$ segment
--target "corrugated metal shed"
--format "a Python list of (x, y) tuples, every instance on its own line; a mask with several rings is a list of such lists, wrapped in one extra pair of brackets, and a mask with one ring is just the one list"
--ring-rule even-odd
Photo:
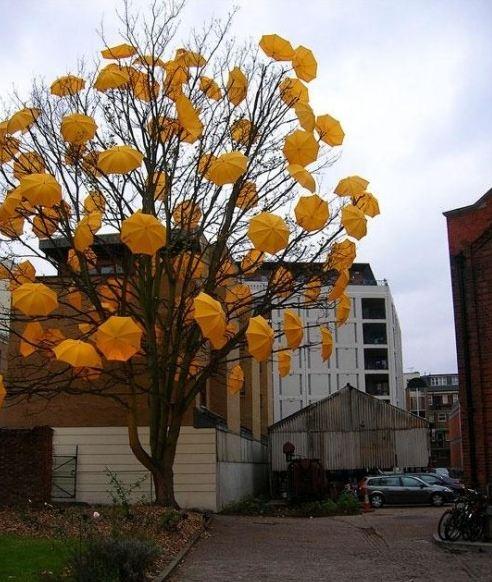
[(346, 387), (324, 399), (319, 401), (272, 425), (269, 430), (269, 453), (273, 471), (287, 471), (287, 464), (282, 446), (287, 442), (294, 443), (296, 456), (319, 459), (326, 470), (347, 470), (368, 468), (415, 467), (427, 467), (430, 452), (429, 447), (428, 424), (426, 420), (377, 399), (348, 385)]

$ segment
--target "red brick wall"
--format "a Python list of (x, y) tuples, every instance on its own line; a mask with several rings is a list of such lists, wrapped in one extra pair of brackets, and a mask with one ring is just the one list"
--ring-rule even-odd
[(461, 420), (460, 407), (456, 406), (450, 414), (448, 421), (448, 434), (450, 449), (450, 467), (457, 470), (463, 470), (462, 438), (461, 429)]

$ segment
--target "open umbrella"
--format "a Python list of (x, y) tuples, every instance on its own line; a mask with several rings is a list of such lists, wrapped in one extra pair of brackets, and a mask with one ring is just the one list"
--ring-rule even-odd
[(85, 213), (89, 214), (95, 211), (102, 213), (105, 211), (106, 203), (104, 195), (100, 191), (95, 190), (90, 192), (84, 200), (83, 204)]
[(350, 314), (351, 308), (351, 301), (349, 297), (344, 293), (340, 297), (336, 310), (336, 320), (338, 327), (344, 324), (348, 318)]
[(64, 97), (69, 95), (73, 95), (79, 92), (84, 89), (85, 85), (85, 79), (72, 75), (67, 75), (57, 78), (51, 85), (50, 90), (51, 94), (55, 95), (59, 97)]
[(248, 159), (243, 153), (236, 151), (225, 153), (220, 155), (216, 160), (212, 162), (208, 171), (208, 179), (215, 184), (219, 186), (235, 183), (247, 170)]
[(188, 49), (182, 48), (177, 48), (175, 55), (175, 61), (187, 67), (202, 67), (207, 64), (207, 60), (204, 56), (197, 52)]
[(11, 161), (19, 150), (20, 142), (15, 138), (8, 135), (0, 139), (0, 164), (7, 163)]
[(340, 196), (346, 196), (353, 197), (361, 195), (366, 189), (369, 183), (368, 181), (363, 178), (359, 176), (355, 175), (356, 176), (350, 176), (340, 180), (335, 189), (334, 192)]
[(312, 132), (315, 128), (315, 124), (316, 120), (315, 115), (311, 106), (306, 102), (298, 101), (295, 105), (295, 113), (298, 119), (301, 126), (305, 131)]
[(6, 237), (11, 239), (19, 237), (23, 234), (24, 224), (24, 218), (21, 216), (14, 216), (6, 215), (3, 211), (0, 217), (0, 233)]
[(20, 183), (22, 194), (32, 206), (52, 206), (61, 202), (61, 186), (52, 174), (38, 173), (33, 173), (22, 177)]
[(241, 269), (243, 274), (247, 276), (252, 274), (260, 267), (263, 262), (263, 252), (256, 249), (250, 249), (243, 258), (241, 262)]
[(16, 160), (14, 161), (13, 170), (14, 177), (20, 180), (23, 176), (35, 173), (43, 173), (45, 170), (45, 164), (43, 158), (37, 152), (29, 151), (20, 154)]
[(143, 160), (143, 154), (131, 146), (125, 145), (120, 146), (115, 146), (100, 153), (98, 157), (97, 166), (101, 171), (107, 174), (126, 174), (140, 167)]
[(122, 44), (107, 48), (101, 51), (101, 54), (104, 59), (116, 59), (116, 60), (128, 58), (133, 56), (137, 53), (137, 49), (133, 46), (127, 43)]
[(154, 187), (154, 200), (164, 201), (167, 195), (167, 181), (168, 177), (165, 171), (159, 171), (154, 174), (148, 178), (148, 183)]
[(289, 164), (287, 167), (288, 172), (292, 177), (295, 180), (303, 187), (314, 193), (316, 188), (316, 184), (312, 174), (300, 165), (296, 164)]
[(60, 215), (56, 210), (47, 207), (44, 208), (33, 218), (32, 225), (33, 232), (38, 238), (43, 239), (48, 238), (54, 234), (58, 227)]
[(287, 247), (289, 241), (290, 231), (284, 219), (277, 215), (265, 212), (261, 212), (249, 220), (248, 235), (256, 250), (273, 254)]
[(7, 394), (4, 382), (4, 379), (2, 374), (0, 374), (0, 410), (3, 405), (6, 395)]
[(258, 198), (256, 186), (254, 182), (250, 181), (246, 181), (241, 187), (235, 203), (235, 206), (243, 210), (249, 210), (255, 207), (258, 203)]
[(350, 268), (354, 261), (356, 256), (356, 247), (354, 242), (347, 239), (343, 240), (343, 241), (334, 243), (328, 257), (326, 267), (329, 269), (335, 269), (339, 271)]
[(152, 215), (143, 213), (139, 210), (123, 221), (120, 236), (123, 243), (127, 245), (134, 254), (139, 254), (154, 255), (158, 250), (166, 245), (166, 229), (156, 217)]
[(151, 68), (156, 66), (164, 68), (165, 62), (160, 58), (150, 54), (138, 56), (132, 61), (132, 64)]
[(367, 235), (367, 219), (362, 211), (356, 206), (351, 204), (343, 207), (341, 215), (341, 223), (344, 227), (348, 235), (349, 235), (359, 240)]
[(320, 327), (321, 337), (321, 357), (323, 362), (328, 360), (332, 354), (333, 348), (333, 338), (331, 333), (329, 329), (324, 326)]
[(193, 316), (200, 328), (203, 336), (207, 338), (223, 336), (226, 329), (226, 316), (220, 303), (204, 292), (200, 292), (193, 302), (194, 311)]
[(310, 279), (307, 283), (304, 290), (304, 296), (306, 303), (310, 303), (315, 302), (318, 298), (321, 292), (322, 283), (320, 279), (315, 277)]
[(66, 339), (56, 346), (53, 350), (57, 359), (70, 365), (77, 368), (81, 367), (98, 368), (102, 368), (102, 361), (94, 346), (89, 343), (80, 340)]
[(280, 95), (282, 99), (288, 107), (295, 107), (296, 104), (301, 103), (309, 103), (309, 93), (307, 88), (299, 79), (291, 78), (286, 78), (279, 84)]
[(274, 332), (265, 319), (260, 315), (250, 318), (246, 332), (248, 351), (253, 358), (259, 362), (267, 361), (272, 351), (274, 339)]
[[(235, 121), (231, 126), (231, 136), (233, 140), (243, 145), (248, 145), (250, 142), (253, 136), (252, 134), (256, 131), (254, 126), (250, 120), (243, 118)], [(258, 138), (255, 136), (255, 140)]]
[(42, 325), (38, 322), (31, 322), (26, 325), (22, 334), (21, 339), (19, 345), (19, 352), (23, 357), (27, 357), (33, 353), (37, 350), (41, 342), (44, 335), (44, 331)]
[(238, 105), (246, 98), (248, 87), (248, 80), (240, 68), (234, 67), (229, 73), (228, 81), (226, 86), (227, 96), (230, 102), (234, 105)]
[(270, 285), (273, 294), (286, 298), (293, 294), (293, 290), (294, 278), (292, 272), (288, 269), (283, 266), (278, 266), (275, 270), (272, 276), (271, 275)]
[(290, 61), (294, 55), (294, 51), (290, 42), (276, 34), (269, 34), (267, 35), (263, 35), (260, 40), (259, 45), (266, 55), (277, 61)]
[(292, 353), (288, 350), (284, 350), (278, 353), (278, 370), (280, 377), (284, 377), (290, 374), (291, 369)]
[(319, 150), (319, 145), (311, 133), (301, 130), (296, 130), (287, 136), (284, 143), (283, 152), (289, 163), (304, 166), (316, 161)]
[(190, 200), (184, 200), (175, 207), (172, 214), (173, 221), (183, 228), (192, 229), (198, 226), (202, 217), (202, 212), (196, 201)]
[(11, 272), (11, 276), (14, 281), (20, 285), (27, 282), (34, 282), (36, 277), (36, 271), (33, 265), (29, 260), (25, 260), (18, 264)]
[(288, 347), (292, 349), (298, 348), (302, 342), (304, 333), (303, 328), (303, 323), (300, 317), (291, 309), (284, 309), (284, 323), (283, 328)]
[(183, 128), (195, 138), (199, 138), (202, 134), (203, 130), (203, 125), (199, 117), (198, 112), (189, 99), (189, 98), (184, 95), (180, 95), (175, 101), (178, 120)]
[(315, 78), (317, 74), (317, 62), (311, 50), (301, 45), (294, 50), (294, 54), (292, 58), (292, 65), (297, 76), (304, 81), (309, 82)]
[(66, 302), (76, 311), (82, 311), (82, 293), (71, 288), (69, 292), (65, 298)]
[(99, 326), (95, 336), (95, 342), (97, 347), (107, 360), (114, 361), (127, 361), (139, 351), (143, 333), (141, 327), (130, 317), (110, 316), (104, 323)]
[(236, 363), (229, 371), (227, 381), (227, 389), (230, 394), (235, 394), (241, 391), (243, 387), (244, 383), (244, 374), (242, 369), (240, 365)]
[(332, 288), (328, 294), (328, 300), (333, 301), (339, 298), (344, 292), (350, 280), (350, 274), (348, 269), (344, 269), (340, 271), (340, 272)]
[(219, 86), (216, 81), (203, 75), (200, 79), (200, 86), (199, 84), (200, 89), (209, 99), (216, 100), (220, 100), (222, 96), (222, 92)]
[(128, 84), (130, 80), (130, 76), (127, 70), (114, 63), (112, 63), (100, 70), (93, 87), (99, 91), (104, 92), (108, 90), (122, 87)]
[(204, 153), (199, 157), (197, 166), (198, 168), (198, 172), (203, 176), (209, 180), (209, 172), (212, 164), (216, 161), (217, 157), (210, 153)]
[(7, 125), (7, 131), (10, 135), (17, 132), (25, 132), (34, 124), (41, 113), (41, 110), (36, 108), (23, 108), (12, 115), (12, 117), (8, 120)]
[(380, 214), (379, 204), (377, 198), (372, 194), (368, 192), (364, 192), (359, 196), (357, 197), (355, 203), (360, 210), (366, 215), (370, 217), (374, 217)]
[(180, 281), (185, 279), (191, 280), (205, 276), (207, 266), (200, 256), (189, 251), (184, 251), (175, 257), (173, 261), (173, 268), (176, 274), (176, 276)]
[(243, 283), (235, 285), (226, 289), (225, 302), (228, 307), (230, 311), (234, 311), (239, 312), (251, 306), (252, 298), (251, 289), (249, 285)]
[(94, 242), (94, 236), (101, 227), (102, 225), (102, 214), (98, 211), (93, 211), (93, 212), (83, 217), (81, 221), (77, 225), (74, 231), (74, 247), (77, 251), (82, 252), (86, 251)]
[(12, 306), (20, 311), (25, 315), (32, 316), (44, 316), (48, 315), (58, 307), (57, 293), (42, 283), (34, 283), (28, 282), (21, 285), (12, 292)]
[(329, 208), (328, 203), (320, 198), (317, 194), (312, 194), (314, 195), (300, 197), (294, 209), (297, 224), (307, 231), (310, 232), (316, 231), (322, 229), (327, 223), (329, 216)]
[(62, 136), (65, 141), (75, 145), (84, 145), (90, 140), (94, 138), (97, 128), (96, 123), (92, 117), (76, 113), (74, 114), (64, 116), (61, 123), (61, 132)]
[(342, 144), (345, 136), (344, 132), (339, 121), (327, 114), (317, 117), (315, 126), (321, 140), (331, 146), (338, 146)]

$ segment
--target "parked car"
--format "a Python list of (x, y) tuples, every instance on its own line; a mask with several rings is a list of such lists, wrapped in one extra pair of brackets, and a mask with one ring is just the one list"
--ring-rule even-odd
[(362, 485), (362, 489), (367, 488), (368, 496), (372, 506), (376, 508), (382, 507), (385, 504), (430, 504), (434, 506), (439, 507), (448, 502), (453, 501), (455, 495), (451, 489), (445, 486), (426, 483), (418, 477), (408, 475), (392, 474), (394, 475), (374, 476), (369, 476), (364, 478)]
[(423, 481), (428, 484), (435, 485), (439, 485), (450, 488), (455, 494), (459, 495), (464, 491), (465, 487), (458, 479), (454, 479), (446, 476), (434, 473), (411, 473), (410, 475), (417, 477)]

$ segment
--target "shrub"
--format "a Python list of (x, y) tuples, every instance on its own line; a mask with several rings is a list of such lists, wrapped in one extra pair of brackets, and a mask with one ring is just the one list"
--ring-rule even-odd
[(223, 508), (222, 513), (226, 514), (247, 515), (263, 515), (267, 514), (267, 507), (266, 500), (262, 498), (254, 498), (246, 498), (240, 501), (232, 503)]
[(340, 495), (337, 501), (337, 506), (340, 512), (347, 514), (356, 514), (360, 513), (360, 503), (352, 493), (343, 491)]
[(337, 504), (330, 499), (319, 501), (305, 502), (291, 508), (291, 514), (301, 517), (321, 517), (335, 515), (337, 512)]
[(160, 519), (160, 525), (161, 529), (168, 531), (176, 531), (179, 524), (183, 518), (183, 514), (175, 509), (170, 509), (165, 511), (165, 512)]

